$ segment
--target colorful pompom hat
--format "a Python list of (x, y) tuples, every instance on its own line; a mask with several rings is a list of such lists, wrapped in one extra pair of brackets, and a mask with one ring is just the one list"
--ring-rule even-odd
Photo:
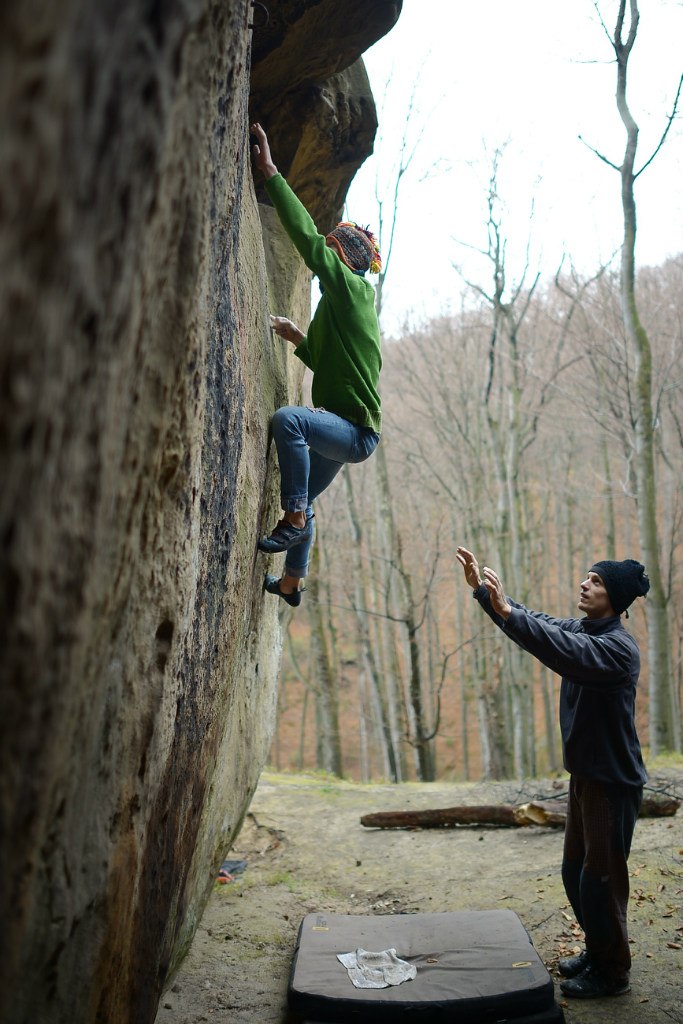
[(372, 232), (353, 222), (340, 222), (325, 238), (336, 249), (343, 262), (354, 272), (364, 273), (369, 271), (375, 275), (381, 271), (381, 256), (377, 242)]

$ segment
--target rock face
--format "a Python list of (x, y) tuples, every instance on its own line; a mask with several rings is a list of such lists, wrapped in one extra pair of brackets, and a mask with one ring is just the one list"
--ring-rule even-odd
[[(275, 514), (277, 482), (267, 428), (273, 408), (295, 398), (299, 378), (291, 356), (267, 328), (269, 302), (305, 322), (309, 279), (268, 208), (257, 209), (247, 143), (251, 28), (260, 11), (243, 0), (165, 0), (153, 3), (65, 0), (33, 6), (11, 0), (0, 9), (0, 472), (0, 745), (1, 757), (0, 1018), (4, 1024), (102, 1021), (142, 1024), (153, 1019), (162, 987), (189, 943), (222, 857), (239, 828), (267, 754), (273, 727), (280, 638), (276, 602), (261, 600), (262, 558), (255, 553), (257, 534)], [(254, 29), (252, 106), (283, 146), (282, 168), (320, 219), (335, 219), (352, 173), (371, 149), (375, 111), (358, 57), (399, 15), (398, 3), (313, 0), (273, 4), (268, 29)]]
[(339, 218), (349, 184), (364, 156), (371, 152), (377, 125), (375, 107), (360, 54), (394, 25), (401, 11), (401, 0), (347, 0), (337, 3), (319, 0), (284, 0), (277, 4), (267, 4), (270, 14), (267, 24), (258, 28), (254, 35), (250, 114), (267, 128), (279, 168), (311, 212), (319, 228), (328, 231)]

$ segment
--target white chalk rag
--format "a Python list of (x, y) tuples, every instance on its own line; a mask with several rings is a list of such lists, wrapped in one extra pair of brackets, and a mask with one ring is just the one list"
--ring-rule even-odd
[(412, 980), (416, 977), (417, 971), (415, 966), (399, 958), (393, 948), (378, 952), (373, 952), (358, 948), (356, 951), (337, 955), (338, 960), (346, 967), (350, 979), (356, 988), (371, 989), (378, 989), (400, 984), (405, 981)]

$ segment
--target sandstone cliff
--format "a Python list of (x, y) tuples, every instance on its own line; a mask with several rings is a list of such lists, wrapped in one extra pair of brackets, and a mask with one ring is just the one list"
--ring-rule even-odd
[(309, 279), (267, 206), (258, 211), (245, 132), (250, 109), (268, 126), (281, 166), (324, 227), (336, 217), (352, 174), (373, 145), (374, 107), (358, 55), (396, 22), (401, 3), (378, 0), (284, 0), (267, 4), (271, 18), (245, 0), (63, 0), (25, 4), (11, 0), (0, 9), (0, 465), (1, 851), (0, 1019), (5, 1023), (103, 1021), (142, 1024), (153, 1019), (163, 984), (190, 941), (220, 860), (239, 827), (267, 754), (273, 723), (280, 638), (276, 602), (261, 600), (262, 563), (255, 540), (278, 506), (267, 428), (274, 407), (296, 397), (299, 371), (266, 326), (269, 302), (305, 321)]

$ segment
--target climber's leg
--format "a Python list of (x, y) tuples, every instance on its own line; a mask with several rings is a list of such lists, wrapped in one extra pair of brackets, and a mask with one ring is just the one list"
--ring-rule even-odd
[[(267, 552), (287, 550), (286, 565), (280, 588), (283, 593), (292, 593), (296, 588), (296, 583), (307, 574), (311, 547), (314, 539), (312, 503), (330, 484), (344, 464), (362, 462), (373, 453), (380, 437), (373, 429), (359, 426), (333, 413), (301, 407), (285, 407), (276, 411), (273, 420), (273, 435), (277, 449), (281, 475), (281, 495), (284, 517), (269, 537), (259, 542), (259, 548)], [(301, 518), (292, 521), (293, 512)]]

